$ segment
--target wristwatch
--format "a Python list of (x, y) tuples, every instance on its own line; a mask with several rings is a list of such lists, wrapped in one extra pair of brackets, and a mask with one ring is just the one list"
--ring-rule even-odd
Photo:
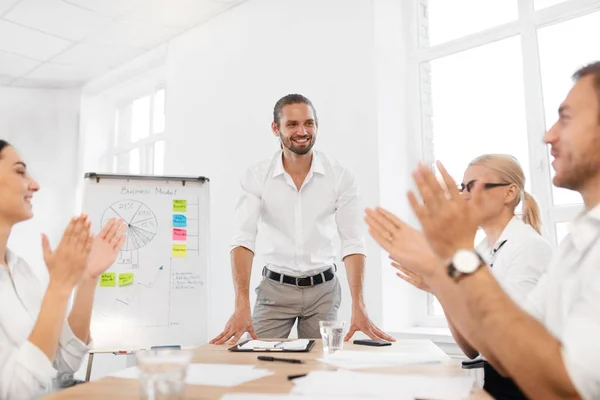
[(474, 273), (479, 267), (485, 264), (484, 259), (474, 250), (459, 249), (454, 255), (448, 267), (448, 275), (457, 282), (464, 276)]

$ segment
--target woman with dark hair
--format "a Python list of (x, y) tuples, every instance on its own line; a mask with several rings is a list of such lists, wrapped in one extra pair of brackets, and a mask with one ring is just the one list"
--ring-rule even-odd
[[(27, 262), (6, 248), (13, 225), (33, 217), (31, 199), (39, 189), (38, 183), (28, 174), (26, 165), (15, 149), (4, 140), (0, 140), (0, 399), (24, 399), (37, 397), (51, 390), (57, 373), (72, 373), (78, 370), (89, 348), (90, 338), (89, 330), (94, 296), (99, 277), (114, 261), (124, 239), (124, 226), (121, 221), (111, 220), (95, 238), (90, 231), (90, 222), (86, 215), (75, 217), (69, 223), (58, 246), (53, 251), (46, 236), (42, 234), (42, 243), (44, 259), (49, 275), (49, 282), (45, 291)], [(74, 289), (75, 293), (71, 309), (67, 316), (68, 306)]]

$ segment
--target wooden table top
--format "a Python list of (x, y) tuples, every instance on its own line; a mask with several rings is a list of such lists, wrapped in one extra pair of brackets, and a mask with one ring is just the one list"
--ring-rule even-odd
[[(275, 372), (275, 374), (230, 388), (208, 386), (188, 385), (184, 399), (218, 399), (226, 393), (289, 393), (293, 387), (293, 383), (287, 379), (287, 375), (296, 375), (318, 370), (334, 370), (335, 367), (316, 361), (322, 354), (322, 347), (319, 339), (310, 352), (289, 354), (275, 353), (275, 356), (295, 358), (304, 360), (305, 364), (297, 364), (261, 361), (257, 360), (257, 355), (269, 353), (241, 352), (228, 352), (229, 345), (206, 345), (196, 348), (193, 363), (254, 365)], [(56, 400), (79, 399), (96, 399), (129, 400), (138, 399), (138, 381), (133, 379), (124, 379), (112, 377), (106, 377), (101, 379), (83, 384), (49, 395), (45, 399)], [(407, 374), (419, 374), (431, 376), (460, 376), (465, 374), (457, 360), (452, 360), (439, 364), (429, 364), (387, 368), (370, 368), (362, 371), (376, 373)], [(417, 342), (423, 345), (426, 341), (435, 346), (431, 341), (399, 340), (390, 346), (376, 348), (356, 345), (348, 342), (344, 344), (344, 349), (360, 351), (396, 352), (408, 346), (414, 347)], [(471, 400), (488, 400), (493, 399), (487, 393), (481, 390), (477, 390), (471, 394)]]

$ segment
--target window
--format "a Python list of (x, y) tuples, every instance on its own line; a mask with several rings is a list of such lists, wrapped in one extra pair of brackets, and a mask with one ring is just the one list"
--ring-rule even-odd
[(164, 139), (165, 127), (165, 89), (161, 88), (127, 102), (120, 104), (115, 113), (115, 128), (113, 146), (109, 152), (109, 157), (112, 157), (112, 172), (126, 174), (154, 174), (159, 175), (164, 173), (165, 143)]
[[(414, 0), (418, 6), (418, 36), (415, 40), (417, 70), (420, 74), (420, 109), (424, 159), (428, 162), (441, 159), (456, 180), (460, 180), (469, 161), (482, 153), (509, 153), (518, 158), (526, 174), (527, 190), (535, 196), (541, 208), (545, 234), (550, 241), (557, 243), (568, 233), (568, 224), (582, 208), (582, 199), (578, 193), (553, 187), (550, 151), (542, 141), (542, 134), (557, 120), (557, 110), (572, 84), (570, 77), (577, 68), (600, 58), (600, 52), (596, 47), (576, 45), (600, 34), (600, 2), (573, 0), (492, 0), (483, 2), (475, 0)], [(433, 296), (428, 296), (428, 316), (422, 319), (421, 325), (441, 325), (443, 320), (443, 311)]]

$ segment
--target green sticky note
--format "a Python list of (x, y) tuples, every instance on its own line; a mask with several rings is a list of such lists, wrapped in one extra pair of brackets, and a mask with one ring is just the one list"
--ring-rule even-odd
[(115, 287), (116, 285), (116, 273), (112, 272), (102, 273), (100, 280), (100, 287)]
[(187, 201), (185, 200), (173, 200), (173, 212), (186, 212), (187, 210)]
[(132, 273), (123, 273), (119, 274), (119, 286), (123, 286), (130, 285), (134, 282), (134, 274)]

